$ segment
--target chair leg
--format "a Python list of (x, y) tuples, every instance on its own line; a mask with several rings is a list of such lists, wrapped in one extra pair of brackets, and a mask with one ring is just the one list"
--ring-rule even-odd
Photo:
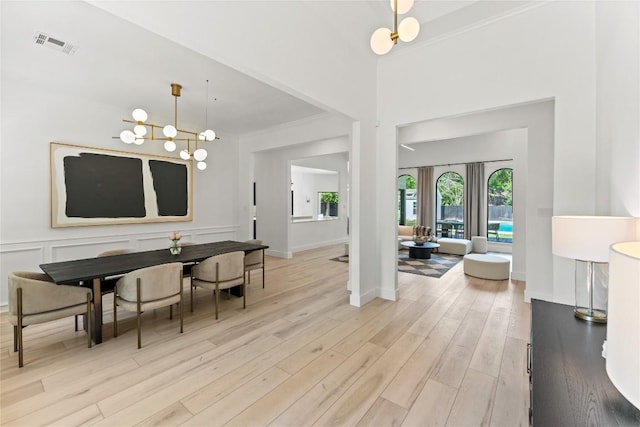
[(191, 276), (190, 279), (189, 287), (190, 289), (190, 310), (192, 313), (194, 309), (193, 306), (193, 280), (192, 282), (193, 276)]
[(170, 307), (170, 313), (169, 320), (173, 320), (172, 319), (173, 310), (172, 309), (173, 305), (168, 306)]
[(14, 344), (14, 352), (16, 352), (18, 351), (17, 344), (17, 337), (18, 333), (17, 326), (15, 325), (13, 326)]
[(23, 368), (23, 341), (22, 328), (23, 330), (22, 319), (23, 313), (22, 288), (17, 288), (17, 324), (18, 336), (17, 343), (19, 355), (19, 368)]
[(142, 348), (141, 347), (141, 300), (140, 302), (141, 296), (141, 285), (140, 278), (137, 278), (137, 329), (138, 349)]
[(215, 318), (217, 321), (218, 317), (218, 313), (219, 295), (220, 291), (219, 293), (218, 283), (216, 283), (215, 298)]
[[(87, 311), (86, 318), (88, 341), (88, 348), (92, 348), (92, 332), (91, 311), (91, 292), (87, 293)], [(77, 314), (76, 317), (77, 319)]]
[(180, 316), (180, 333), (183, 333), (183, 304), (183, 290), (182, 277), (180, 280), (180, 300), (179, 304)]
[(243, 297), (243, 309), (246, 309), (246, 282), (243, 277), (242, 289)]
[(78, 329), (78, 315), (76, 315), (74, 316), (75, 324), (75, 330), (77, 333)]
[(265, 268), (263, 263), (262, 272), (262, 286), (264, 290), (265, 287)]
[(117, 287), (114, 287), (113, 300), (113, 336), (117, 338), (117, 301), (116, 303), (117, 295)]
[(219, 296), (220, 291), (219, 288), (219, 263), (216, 263), (215, 287), (215, 317), (216, 321), (218, 318), (218, 314)]

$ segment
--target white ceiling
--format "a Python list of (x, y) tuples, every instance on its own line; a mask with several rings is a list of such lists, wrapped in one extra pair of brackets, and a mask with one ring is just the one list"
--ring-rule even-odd
[[(48, 91), (52, 87), (65, 91), (71, 101), (78, 94), (93, 96), (110, 105), (121, 105), (123, 120), (136, 106), (148, 110), (150, 122), (165, 124), (173, 121), (173, 101), (170, 90), (170, 82), (183, 84), (182, 96), (178, 101), (178, 124), (200, 127), (204, 122), (222, 137), (226, 134), (246, 134), (324, 113), (322, 109), (230, 68), (84, 2), (3, 2), (2, 6), (2, 67), (3, 81), (28, 79)], [(418, 45), (505, 14), (532, 1), (418, 1), (407, 16), (415, 16), (422, 24), (421, 33), (413, 44)], [(369, 51), (369, 38), (372, 31), (381, 26), (392, 27), (393, 16), (387, 0), (375, 1), (316, 0), (308, 3), (308, 7), (350, 46), (361, 54), (375, 55)], [(33, 37), (38, 30), (58, 39), (79, 46), (75, 55), (69, 55), (34, 44)], [(189, 2), (189, 7), (198, 7), (198, 2)], [(393, 49), (411, 49), (410, 44)]]

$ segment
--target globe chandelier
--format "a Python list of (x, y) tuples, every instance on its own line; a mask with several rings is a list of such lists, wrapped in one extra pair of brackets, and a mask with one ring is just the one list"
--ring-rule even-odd
[[(178, 128), (177, 119), (177, 100), (181, 95), (182, 85), (175, 83), (171, 83), (171, 93), (174, 97), (174, 125), (169, 124), (164, 126), (145, 122), (148, 118), (146, 111), (140, 108), (136, 108), (132, 113), (133, 120), (123, 119), (124, 122), (134, 124), (133, 130), (125, 130), (120, 133), (120, 137), (121, 141), (127, 144), (131, 144), (142, 145), (146, 139), (154, 141), (164, 141), (164, 149), (169, 152), (174, 152), (177, 148), (176, 142), (186, 142), (186, 148), (179, 151), (180, 158), (184, 160), (188, 160), (192, 159), (196, 161), (196, 165), (199, 170), (205, 170), (207, 166), (205, 160), (208, 154), (204, 148), (199, 147), (199, 141), (212, 141), (217, 138), (215, 133), (212, 129), (207, 129), (201, 132), (195, 132)], [(157, 134), (161, 128), (162, 137)]]
[(384, 27), (375, 30), (370, 39), (370, 45), (373, 52), (379, 55), (383, 55), (389, 52), (399, 39), (405, 42), (411, 42), (416, 38), (420, 30), (420, 25), (417, 19), (413, 17), (404, 18), (398, 26), (398, 16), (407, 13), (413, 6), (415, 0), (389, 0), (394, 14), (394, 24), (393, 31)]

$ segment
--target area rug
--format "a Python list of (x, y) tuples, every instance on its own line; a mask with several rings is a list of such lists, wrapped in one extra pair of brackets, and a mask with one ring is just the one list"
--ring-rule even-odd
[[(421, 275), (435, 278), (439, 278), (455, 265), (462, 260), (461, 256), (456, 255), (433, 253), (431, 255), (431, 259), (414, 259), (409, 257), (407, 251), (403, 251), (398, 253), (398, 271), (408, 273)], [(343, 255), (330, 260), (348, 263), (349, 259), (348, 255)]]

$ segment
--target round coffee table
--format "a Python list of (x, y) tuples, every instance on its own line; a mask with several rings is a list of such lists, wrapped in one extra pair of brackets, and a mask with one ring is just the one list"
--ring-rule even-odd
[(404, 241), (399, 244), (405, 247), (409, 248), (409, 257), (416, 259), (430, 259), (432, 250), (441, 246), (438, 243), (426, 242), (421, 245), (417, 245), (412, 241)]

